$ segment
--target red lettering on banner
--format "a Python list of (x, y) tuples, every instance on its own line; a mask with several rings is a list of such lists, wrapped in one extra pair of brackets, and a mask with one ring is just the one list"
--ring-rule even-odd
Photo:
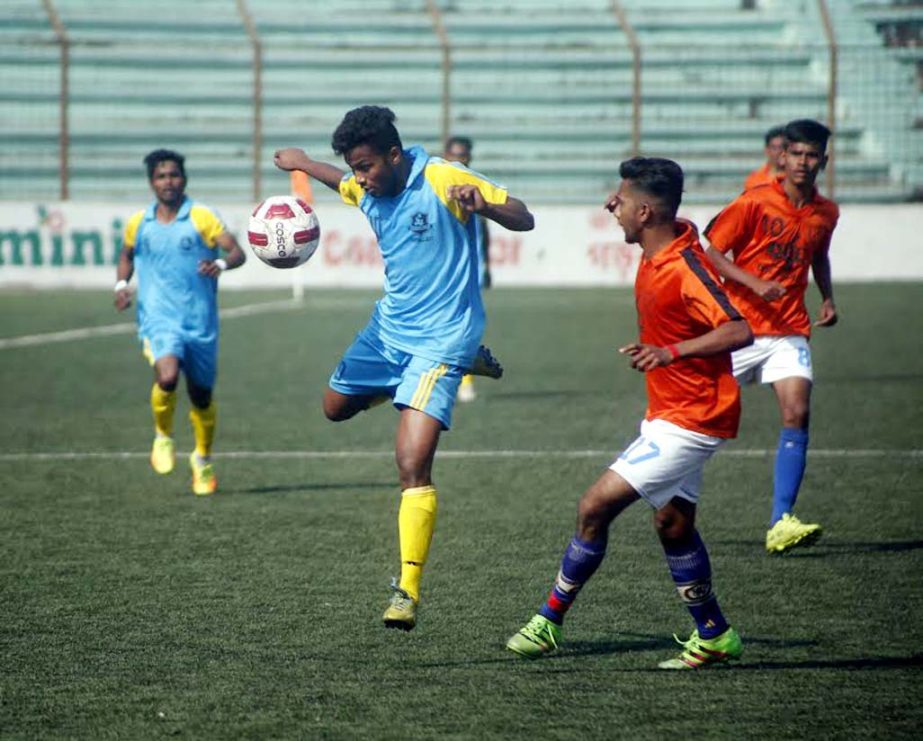
[(606, 271), (615, 270), (622, 280), (632, 279), (641, 251), (639, 247), (620, 242), (613, 242), (592, 242), (587, 249), (587, 256), (591, 265)]
[(380, 267), (383, 261), (375, 238), (355, 234), (346, 238), (340, 230), (329, 230), (322, 236), (322, 250), (325, 264), (334, 267), (345, 266)]
[(501, 265), (515, 266), (520, 264), (521, 258), (522, 241), (520, 237), (503, 235), (493, 235), (492, 233), (489, 245), (489, 262), (490, 266)]

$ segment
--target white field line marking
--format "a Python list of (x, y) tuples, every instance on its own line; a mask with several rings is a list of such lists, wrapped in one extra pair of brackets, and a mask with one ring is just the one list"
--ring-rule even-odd
[[(135, 321), (116, 324), (21, 336), (12, 338), (0, 339), (0, 350), (13, 348), (33, 346), (79, 340), (97, 337), (134, 333), (136, 329)], [(279, 301), (265, 302), (240, 306), (222, 310), (218, 314), (223, 318), (232, 318), (278, 311), (292, 310), (303, 305), (293, 299)]]
[[(437, 457), (447, 459), (491, 459), (544, 458), (568, 459), (587, 458), (612, 459), (619, 451), (603, 450), (446, 450), (437, 452)], [(241, 451), (215, 452), (215, 458), (248, 460), (271, 459), (319, 460), (330, 459), (379, 459), (392, 458), (394, 454), (392, 450), (286, 451)], [(0, 462), (33, 461), (60, 461), (143, 459), (150, 457), (148, 452), (130, 451), (62, 452), (0, 453)], [(808, 451), (809, 457), (830, 459), (851, 458), (923, 458), (923, 449), (817, 449)], [(776, 449), (731, 449), (717, 452), (717, 457), (763, 458), (774, 454)]]

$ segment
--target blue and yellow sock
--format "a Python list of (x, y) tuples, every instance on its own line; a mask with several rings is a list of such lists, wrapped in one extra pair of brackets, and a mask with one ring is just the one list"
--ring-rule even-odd
[(806, 455), (809, 436), (806, 429), (783, 427), (780, 433), (775, 463), (774, 478), (773, 507), (770, 526), (774, 525), (784, 514), (792, 512), (798, 495), (806, 465)]
[(721, 611), (712, 589), (710, 560), (705, 546), (696, 530), (691, 546), (680, 549), (670, 549), (665, 547), (666, 560), (680, 597), (695, 621), (699, 635), (705, 639), (714, 638), (727, 630), (728, 624)]
[(546, 602), (539, 610), (539, 614), (557, 624), (562, 624), (566, 613), (570, 608), (583, 585), (590, 579), (604, 559), (606, 552), (606, 540), (584, 541), (575, 535), (565, 551), (559, 571), (552, 589)]
[(437, 491), (433, 485), (403, 489), (399, 511), (399, 534), (401, 558), (401, 569), (400, 588), (418, 602), (420, 598), (420, 585), (423, 568), (427, 560), (437, 515)]
[(163, 389), (155, 382), (152, 387), (150, 397), (150, 403), (155, 426), (155, 430), (158, 436), (173, 437), (173, 426), (176, 403), (176, 391), (167, 391)]

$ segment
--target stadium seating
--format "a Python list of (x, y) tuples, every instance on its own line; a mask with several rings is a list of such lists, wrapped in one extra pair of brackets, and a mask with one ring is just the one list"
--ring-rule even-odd
[[(175, 147), (186, 154), (193, 192), (209, 200), (251, 200), (253, 193), (253, 47), (235, 0), (128, 2), (124, 0), (52, 0), (69, 37), (69, 149), (71, 198), (147, 197), (140, 158), (155, 146)], [(597, 202), (615, 183), (618, 162), (632, 154), (633, 54), (609, 0), (435, 0), (450, 48), (450, 130), (475, 139), (475, 165), (534, 202)], [(738, 191), (744, 175), (761, 162), (762, 134), (771, 126), (796, 117), (827, 118), (828, 51), (814, 3), (756, 3), (756, 10), (737, 0), (621, 0), (641, 50), (641, 153), (676, 158), (688, 173), (687, 201), (723, 201)], [(346, 109), (364, 103), (388, 104), (396, 111), (405, 140), (440, 150), (442, 112), (442, 46), (426, 0), (342, 0), (328, 4), (278, 0), (245, 0), (262, 47), (262, 193), (285, 191), (288, 181), (270, 164), (273, 150), (293, 144), (330, 158), (330, 133)], [(907, 199), (923, 190), (923, 104), (917, 77), (923, 53), (892, 28), (919, 22), (920, 11), (894, 3), (838, 1), (834, 19), (841, 48), (835, 152), (839, 200)], [(0, 9), (0, 198), (49, 198), (58, 194), (61, 75), (56, 33), (40, 0), (5, 0)]]

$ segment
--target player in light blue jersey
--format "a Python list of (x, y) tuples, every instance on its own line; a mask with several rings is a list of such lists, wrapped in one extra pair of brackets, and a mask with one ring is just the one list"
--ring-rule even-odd
[(300, 148), (276, 151), (275, 164), (283, 170), (301, 170), (339, 192), (345, 203), (361, 208), (376, 234), (385, 265), (384, 294), (330, 379), (323, 403), (325, 415), (333, 421), (345, 421), (383, 399), (390, 399), (400, 413), (396, 444), (396, 457), (402, 494), (399, 515), (401, 577), (383, 617), (385, 626), (407, 630), (415, 627), (422, 569), (427, 559), (436, 517), (437, 495), (432, 476), (432, 464), (441, 431), (450, 427), (452, 410), (462, 375), (468, 370), (498, 378), (502, 370), (480, 343), (485, 321), (478, 279), (476, 218), (479, 214), (511, 230), (524, 231), (533, 229), (533, 217), (522, 202), (509, 196), (504, 188), (459, 164), (428, 156), (419, 145), (404, 149), (389, 108), (366, 106), (349, 111), (333, 135), (332, 150), (343, 157), (351, 172), (310, 159)]
[[(151, 466), (160, 474), (170, 473), (175, 465), (173, 422), (180, 371), (185, 375), (196, 448), (190, 458), (194, 492), (198, 495), (213, 494), (218, 484), (210, 457), (216, 422), (216, 405), (211, 395), (216, 375), (218, 336), (217, 278), (223, 271), (241, 266), (246, 256), (215, 212), (185, 196), (186, 178), (183, 156), (170, 150), (154, 150), (144, 159), (155, 201), (129, 218), (117, 269), (114, 306), (121, 312), (133, 302), (128, 282), (137, 271), (137, 309), (139, 332), (145, 355), (155, 370), (151, 399), (156, 434), (151, 453)], [(216, 254), (219, 247), (227, 253), (223, 259)]]

